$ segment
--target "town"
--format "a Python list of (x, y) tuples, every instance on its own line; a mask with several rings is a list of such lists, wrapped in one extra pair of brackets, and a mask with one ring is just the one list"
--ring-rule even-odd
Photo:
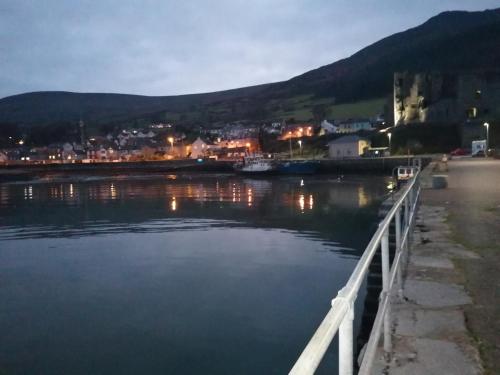
[[(151, 123), (142, 127), (123, 127), (116, 124), (106, 135), (96, 130), (80, 119), (66, 137), (64, 141), (35, 146), (18, 127), (2, 139), (0, 151), (0, 164), (18, 164), (89, 163), (155, 161), (183, 159), (240, 160), (246, 156), (264, 153), (272, 157), (284, 159), (314, 159), (329, 158), (338, 159), (386, 157), (394, 155), (439, 154), (486, 156), (498, 156), (500, 151), (494, 149), (500, 143), (500, 127), (494, 124), (499, 115), (497, 103), (500, 97), (500, 74), (495, 71), (487, 72), (447, 75), (445, 81), (442, 74), (434, 72), (410, 73), (394, 73), (393, 94), (379, 114), (371, 118), (328, 118), (328, 113), (324, 113), (325, 118), (303, 122), (292, 119), (266, 122), (243, 120), (230, 123), (199, 124), (190, 126), (172, 123)], [(454, 99), (448, 97), (450, 90)]]
[[(281, 123), (261, 124), (257, 125), (244, 123), (228, 124), (222, 127), (205, 129), (200, 127), (198, 132), (188, 134), (177, 130), (175, 125), (171, 124), (156, 123), (140, 129), (123, 129), (101, 136), (86, 137), (85, 122), (79, 121), (80, 141), (54, 143), (39, 147), (28, 147), (23, 139), (11, 139), (13, 146), (0, 149), (0, 163), (9, 164), (92, 163), (98, 162), (153, 161), (192, 158), (190, 159), (207, 158), (217, 160), (238, 160), (245, 156), (261, 152), (281, 150), (285, 158), (291, 155), (297, 157), (310, 156), (312, 147), (308, 147), (312, 140), (323, 139), (330, 136), (339, 136), (351, 134), (376, 132), (384, 128), (385, 122), (380, 119), (353, 119), (330, 122), (324, 119), (320, 124), (306, 123), (291, 124)], [(342, 157), (377, 156), (388, 155), (388, 146), (375, 148), (361, 146), (358, 151), (346, 150)], [(317, 150), (315, 157), (328, 156), (328, 148)], [(363, 137), (345, 138), (363, 141)], [(330, 156), (338, 156), (335, 150)]]

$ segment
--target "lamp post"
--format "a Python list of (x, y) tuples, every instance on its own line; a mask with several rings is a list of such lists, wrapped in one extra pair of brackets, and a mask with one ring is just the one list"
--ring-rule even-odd
[(486, 128), (486, 146), (485, 155), (486, 157), (488, 152), (489, 146), (489, 123), (485, 122), (484, 125)]
[(387, 134), (389, 143), (389, 155), (391, 155), (391, 139), (392, 135), (389, 131)]
[(170, 142), (170, 149), (172, 156), (173, 154), (173, 146), (174, 138), (172, 137), (168, 137), (168, 142)]
[(299, 148), (300, 152), (299, 150), (300, 155), (302, 155), (302, 140), (298, 140)]
[(291, 160), (293, 158), (292, 149), (292, 132), (290, 131), (288, 132), (289, 138), (289, 146), (290, 156)]

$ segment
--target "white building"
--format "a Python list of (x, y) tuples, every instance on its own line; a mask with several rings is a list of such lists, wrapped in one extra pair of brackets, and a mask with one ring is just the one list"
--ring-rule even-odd
[(328, 143), (329, 151), (329, 158), (355, 158), (361, 156), (365, 151), (371, 144), (369, 140), (355, 135), (350, 135), (348, 136), (344, 136), (334, 140)]
[(336, 121), (337, 131), (339, 133), (352, 133), (363, 130), (368, 131), (374, 130), (372, 123), (368, 120), (343, 120), (345, 121), (340, 121), (337, 123)]
[(6, 152), (0, 151), (0, 163), (5, 163), (9, 160), (8, 156)]
[(323, 120), (320, 126), (321, 128), (320, 133), (321, 135), (326, 134), (330, 134), (337, 133), (338, 131), (338, 127), (331, 123), (326, 120)]
[(191, 158), (194, 159), (200, 158), (204, 156), (206, 152), (209, 147), (209, 144), (201, 139), (199, 136), (191, 145)]

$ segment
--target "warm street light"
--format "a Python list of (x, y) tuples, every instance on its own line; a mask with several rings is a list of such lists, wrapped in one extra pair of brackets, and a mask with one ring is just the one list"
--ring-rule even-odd
[(391, 139), (392, 135), (389, 131), (387, 134), (389, 142), (389, 155), (391, 155)]
[(292, 141), (291, 143), (292, 136), (292, 132), (290, 131), (288, 132), (289, 138), (289, 142), (290, 158), (294, 157), (293, 156), (292, 151)]
[(168, 137), (167, 139), (169, 143), (170, 141), (171, 149), (171, 153), (173, 153), (173, 146), (174, 138), (172, 137)]
[(486, 128), (486, 150), (485, 154), (486, 156), (489, 148), (489, 123), (485, 122), (484, 125)]

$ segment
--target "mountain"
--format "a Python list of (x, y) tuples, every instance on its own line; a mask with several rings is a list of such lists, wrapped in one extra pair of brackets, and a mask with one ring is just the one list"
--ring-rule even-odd
[(91, 126), (122, 123), (138, 123), (150, 121), (171, 121), (176, 123), (190, 125), (239, 120), (269, 120), (287, 117), (313, 117), (316, 105), (330, 106), (340, 103), (349, 103), (367, 99), (384, 98), (392, 92), (392, 79), (394, 71), (481, 71), (498, 69), (500, 64), (500, 9), (477, 12), (453, 11), (441, 13), (417, 27), (387, 37), (363, 49), (349, 57), (308, 72), (287, 81), (211, 93), (175, 96), (148, 96), (95, 93), (39, 92), (21, 94), (0, 99), (0, 123), (16, 123), (28, 126), (75, 122), (82, 118)]

